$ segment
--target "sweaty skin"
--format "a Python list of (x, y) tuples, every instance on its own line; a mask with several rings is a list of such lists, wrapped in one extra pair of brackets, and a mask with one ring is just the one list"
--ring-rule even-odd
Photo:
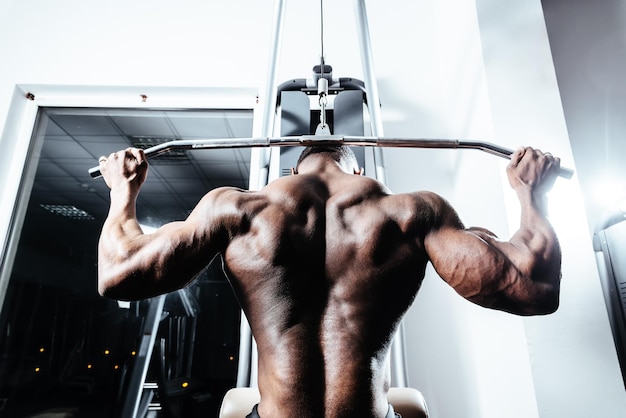
[(258, 345), (258, 384), (261, 395), (260, 417), (385, 417), (388, 407), (386, 395), (389, 383), (386, 364), (391, 340), (401, 318), (412, 303), (420, 287), (428, 261), (460, 295), (479, 305), (522, 315), (548, 314), (558, 307), (561, 257), (557, 238), (546, 217), (546, 194), (555, 180), (560, 160), (529, 147), (516, 151), (507, 170), (511, 186), (516, 190), (521, 206), (520, 228), (508, 242), (501, 241), (485, 229), (464, 227), (453, 208), (441, 197), (431, 192), (392, 195), (378, 181), (351, 173), (345, 161), (337, 162), (327, 153), (315, 153), (303, 159), (296, 175), (278, 179), (257, 193), (228, 187), (209, 191), (185, 221), (169, 223), (146, 238), (136, 221), (135, 202), (148, 168), (142, 150), (128, 149), (101, 159), (100, 168), (111, 191), (111, 206), (99, 243), (99, 290), (102, 295), (118, 299), (140, 299), (182, 288), (218, 254), (223, 255), (225, 271), (248, 319)]

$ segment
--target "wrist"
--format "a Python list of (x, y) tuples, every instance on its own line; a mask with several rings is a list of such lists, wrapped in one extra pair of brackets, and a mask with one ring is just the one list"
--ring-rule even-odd
[(548, 215), (548, 200), (547, 196), (545, 192), (534, 192), (533, 195), (533, 202), (534, 206), (538, 209), (541, 214), (547, 217)]
[(136, 203), (137, 193), (135, 193), (127, 187), (119, 187), (110, 189), (110, 206), (111, 212), (119, 212), (121, 211), (126, 212), (130, 209), (134, 210)]
[(520, 187), (516, 189), (518, 197), (523, 208), (525, 207), (529, 207), (534, 209), (544, 216), (547, 216), (548, 212), (548, 201), (547, 194), (543, 191), (536, 190), (529, 186), (524, 187)]

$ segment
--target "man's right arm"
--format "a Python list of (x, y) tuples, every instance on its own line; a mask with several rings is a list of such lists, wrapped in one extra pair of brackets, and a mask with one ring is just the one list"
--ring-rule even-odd
[(231, 204), (241, 192), (233, 189), (216, 189), (206, 195), (194, 209), (186, 220), (168, 223), (149, 235), (143, 233), (136, 217), (136, 201), (139, 190), (146, 177), (148, 168), (143, 151), (129, 148), (101, 159), (100, 166), (107, 185), (111, 188), (111, 205), (100, 236), (98, 251), (98, 289), (101, 295), (117, 299), (137, 300), (169, 292), (181, 288), (196, 276), (217, 254), (225, 249), (230, 239), (230, 234), (238, 221), (238, 214)]
[(228, 242), (229, 236), (225, 226), (206, 213), (211, 210), (219, 211), (215, 203), (215, 195), (211, 193), (205, 197), (185, 221), (169, 222), (150, 234), (144, 234), (134, 218), (129, 218), (111, 213), (103, 226), (98, 249), (98, 287), (101, 295), (119, 300), (137, 300), (170, 292), (182, 288), (198, 274), (216, 255), (224, 250)]
[(424, 240), (426, 250), (436, 272), (463, 297), (482, 306), (522, 315), (544, 314), (553, 312), (558, 308), (561, 273), (561, 254), (557, 237), (547, 218), (546, 208), (547, 200), (546, 194), (555, 180), (559, 166), (559, 160), (530, 148), (524, 148), (515, 152), (507, 171), (510, 183), (517, 193), (521, 207), (520, 227), (509, 241), (501, 241), (489, 231), (479, 228), (465, 228), (453, 208), (440, 197), (431, 194), (427, 197), (435, 214), (433, 227)]

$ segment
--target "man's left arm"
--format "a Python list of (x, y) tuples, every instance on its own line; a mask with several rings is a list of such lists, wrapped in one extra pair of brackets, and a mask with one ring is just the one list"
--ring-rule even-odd
[(559, 160), (531, 148), (524, 148), (515, 152), (507, 170), (511, 185), (517, 192), (521, 207), (520, 227), (508, 241), (501, 241), (493, 234), (482, 228), (465, 228), (452, 208), (443, 199), (431, 198), (431, 206), (437, 215), (433, 228), (425, 238), (425, 246), (430, 259), (438, 274), (463, 297), (482, 306), (522, 315), (529, 315), (551, 313), (558, 308), (561, 273), (561, 253), (557, 237), (547, 218), (546, 207), (546, 193), (552, 187), (559, 165)]

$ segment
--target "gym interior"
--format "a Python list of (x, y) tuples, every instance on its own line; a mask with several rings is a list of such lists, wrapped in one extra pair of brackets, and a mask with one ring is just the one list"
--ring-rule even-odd
[[(419, 295), (402, 323), (402, 384), (422, 392), (432, 418), (499, 418), (621, 417), (625, 415), (626, 299), (620, 292), (626, 287), (626, 252), (622, 222), (626, 207), (626, 3), (616, 0), (432, 1), (370, 0), (366, 2), (372, 62), (363, 59), (354, 1), (343, 0), (325, 3), (321, 54), (319, 5), (285, 0), (279, 35), (275, 0), (157, 2), (112, 0), (98, 5), (75, 1), (10, 0), (0, 3), (0, 245), (0, 417), (165, 416), (172, 410), (185, 417), (218, 416), (225, 391), (242, 383), (242, 355), (254, 364), (254, 348), (244, 347), (245, 320), (218, 263), (214, 262), (187, 288), (156, 300), (122, 303), (100, 297), (97, 291), (97, 241), (109, 205), (108, 187), (87, 173), (102, 156), (130, 146), (146, 148), (177, 139), (238, 138), (278, 135), (292, 119), (277, 111), (278, 121), (268, 128), (264, 116), (279, 109), (269, 87), (313, 77), (322, 54), (334, 77), (365, 80), (372, 75), (379, 98), (382, 131), (370, 128), (372, 99), (357, 110), (363, 117), (363, 134), (388, 137), (481, 140), (512, 149), (526, 144), (553, 153), (576, 174), (570, 179), (558, 178), (550, 194), (550, 218), (562, 246), (563, 272), (560, 307), (553, 315), (521, 317), (480, 308), (460, 298), (429, 267)], [(505, 175), (507, 160), (476, 150), (405, 148), (383, 148), (385, 182), (394, 193), (432, 189), (450, 201), (466, 225), (486, 226), (505, 240), (518, 225), (519, 211)], [(259, 177), (287, 175), (291, 156), (274, 150), (235, 147), (205, 150), (173, 150), (151, 160), (150, 175), (140, 195), (138, 213), (146, 232), (169, 221), (184, 219), (204, 193), (219, 186), (258, 187)], [(362, 155), (366, 175), (375, 176), (377, 155), (368, 148)], [(245, 383), (255, 386), (252, 366)], [(321, 111), (310, 111), (313, 128)], [(277, 162), (266, 168), (260, 162), (266, 157)]]

